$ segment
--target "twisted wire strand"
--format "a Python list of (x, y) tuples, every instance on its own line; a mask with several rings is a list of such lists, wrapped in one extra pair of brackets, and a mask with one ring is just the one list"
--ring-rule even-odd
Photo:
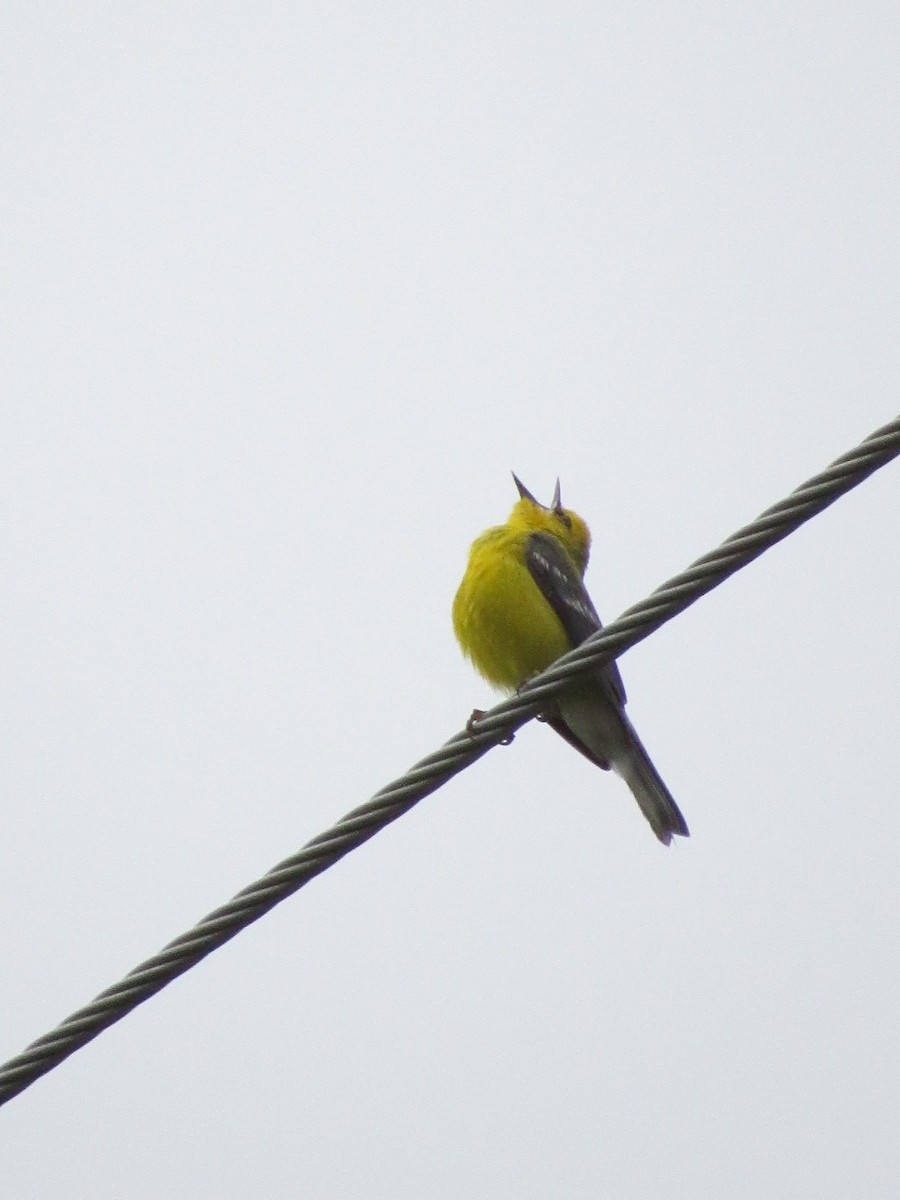
[(574, 678), (623, 653), (900, 454), (900, 416), (868, 438), (687, 568), (520, 689), (516, 695), (490, 710), (361, 805), (180, 936), (0, 1068), (0, 1105), (6, 1102), (51, 1069), (352, 850), (361, 845), (498, 744), (506, 741)]

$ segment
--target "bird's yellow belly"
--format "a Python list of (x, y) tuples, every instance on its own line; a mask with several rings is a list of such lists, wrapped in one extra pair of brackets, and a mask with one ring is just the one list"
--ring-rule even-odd
[(475, 553), (454, 601), (453, 618), (457, 636), (466, 653), (480, 673), (495, 686), (511, 691), (547, 666), (572, 647), (561, 623), (532, 578), (525, 564), (509, 554), (488, 554), (481, 556)]

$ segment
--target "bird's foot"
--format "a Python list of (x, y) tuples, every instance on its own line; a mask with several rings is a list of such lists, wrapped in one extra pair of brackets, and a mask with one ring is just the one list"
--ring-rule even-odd
[[(474, 736), (478, 731), (476, 727), (478, 722), (485, 716), (485, 711), (475, 708), (472, 712), (465, 726), (466, 731), (470, 736)], [(506, 746), (512, 744), (515, 734), (511, 731), (501, 739), (498, 744)]]
[(484, 711), (477, 708), (474, 708), (465, 726), (466, 731), (470, 736), (475, 734), (476, 730), (475, 726), (485, 715)]

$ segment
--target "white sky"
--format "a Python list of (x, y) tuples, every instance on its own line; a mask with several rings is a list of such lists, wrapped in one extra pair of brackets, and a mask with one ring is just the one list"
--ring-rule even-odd
[[(507, 4), (499, 6), (322, 4), (64, 5), (7, 3), (0, 16), (3, 119), (0, 667), (0, 877), (0, 1060), (12, 1055), (460, 728), (492, 696), (457, 653), (448, 612), (471, 539), (512, 506), (511, 467), (544, 500), (560, 474), (564, 500), (590, 520), (596, 547), (587, 582), (603, 615), (613, 617), (898, 412), (900, 10), (893, 4)], [(767, 1198), (894, 1197), (900, 1166), (900, 1014), (898, 466), (894, 464), (622, 659), (632, 717), (690, 823), (693, 839), (667, 852), (653, 838), (622, 783), (593, 769), (545, 728), (532, 725), (1, 1110), (2, 1193), (17, 1200), (187, 1198)]]

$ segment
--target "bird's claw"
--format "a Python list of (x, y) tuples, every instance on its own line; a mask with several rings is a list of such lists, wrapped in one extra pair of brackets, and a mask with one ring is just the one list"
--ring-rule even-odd
[[(476, 727), (478, 722), (485, 716), (485, 711), (475, 708), (472, 712), (466, 724), (465, 729), (470, 736), (474, 736), (478, 731)], [(509, 745), (513, 742), (515, 734), (512, 730), (499, 741), (499, 745)]]
[(476, 725), (485, 715), (484, 710), (474, 708), (466, 724), (465, 729), (467, 733), (471, 736), (476, 733)]

